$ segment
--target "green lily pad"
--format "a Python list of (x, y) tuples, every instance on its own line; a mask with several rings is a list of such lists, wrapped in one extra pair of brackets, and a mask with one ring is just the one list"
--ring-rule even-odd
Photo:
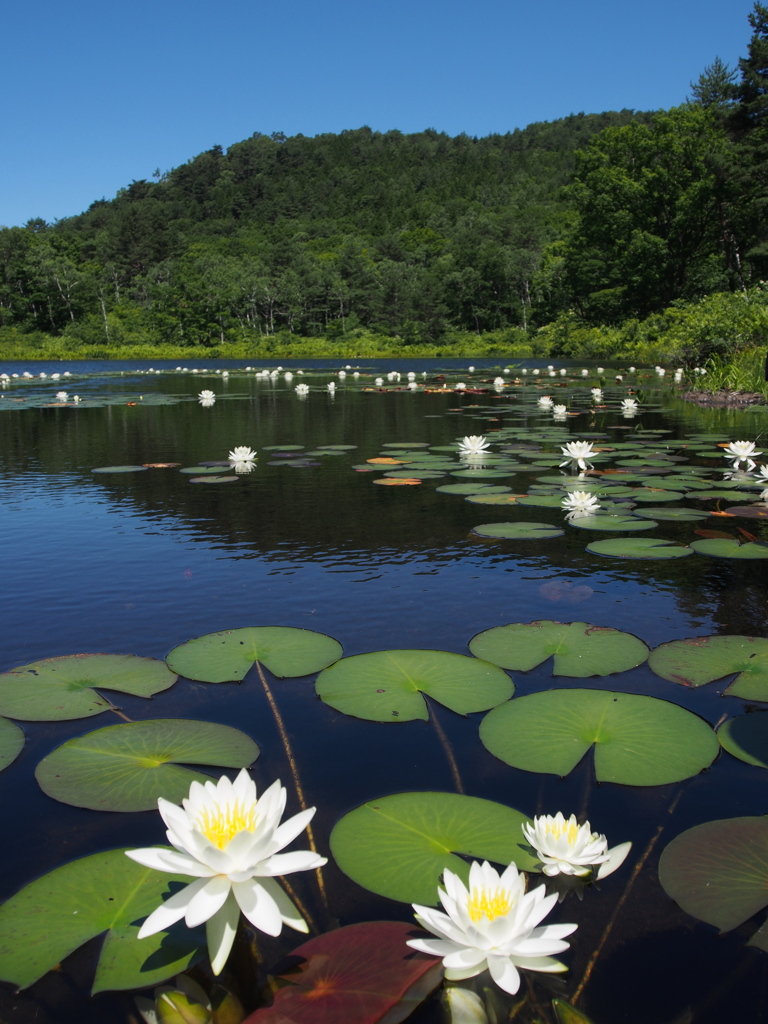
[(682, 546), (670, 541), (656, 538), (640, 537), (620, 538), (594, 541), (587, 545), (586, 550), (598, 554), (606, 556), (633, 559), (670, 559), (683, 557), (694, 554), (692, 547)]
[(638, 519), (631, 515), (613, 514), (602, 514), (571, 518), (568, 524), (581, 529), (604, 531), (640, 532), (653, 529), (658, 525), (654, 520)]
[(751, 542), (741, 543), (735, 539), (716, 538), (692, 541), (690, 545), (695, 551), (701, 554), (713, 557), (733, 559), (768, 559), (768, 544)]
[(721, 746), (735, 757), (749, 764), (768, 769), (768, 710), (739, 716), (728, 720), (718, 729), (717, 733)]
[(505, 672), (488, 662), (449, 652), (430, 650), (388, 650), (344, 658), (319, 674), (315, 691), (323, 701), (342, 713), (369, 720), (388, 722), (428, 720), (428, 709), (423, 693), (455, 712), (463, 715), (486, 710), (512, 697), (515, 687)]
[(140, 465), (122, 465), (120, 466), (109, 466), (93, 468), (90, 472), (94, 473), (132, 473), (145, 471), (147, 467)]
[(206, 634), (173, 648), (167, 658), (168, 665), (180, 675), (192, 680), (215, 683), (242, 680), (254, 663), (258, 661), (279, 678), (304, 676), (321, 670), (340, 658), (342, 654), (342, 646), (331, 637), (314, 631), (292, 627), (270, 626), (266, 627), (248, 627)]
[(170, 687), (176, 682), (177, 676), (164, 662), (134, 655), (77, 654), (47, 659), (16, 668), (0, 675), (0, 714), (16, 719), (31, 721), (56, 721), (90, 717), (101, 713), (111, 706), (110, 702), (98, 694), (92, 687), (108, 689), (143, 697), (149, 697)]
[(489, 629), (474, 636), (468, 646), (474, 656), (510, 670), (528, 671), (554, 656), (553, 674), (581, 678), (597, 675), (603, 676), (631, 669), (643, 663), (648, 656), (648, 647), (634, 635), (606, 627), (600, 627), (584, 622), (562, 623), (550, 620), (541, 620), (528, 623), (514, 623)]
[(754, 500), (754, 496), (746, 491), (727, 490), (721, 487), (720, 489), (705, 491), (707, 490), (696, 490), (691, 492), (687, 497), (699, 500), (726, 500), (734, 504), (740, 501), (748, 502)]
[(481, 537), (500, 539), (511, 539), (540, 540), (558, 537), (564, 535), (564, 530), (556, 526), (544, 523), (522, 522), (490, 523), (474, 527), (472, 532)]
[(632, 500), (645, 503), (672, 502), (683, 500), (685, 496), (682, 492), (669, 490), (661, 488), (634, 488), (631, 493)]
[[(659, 879), (664, 890), (687, 913), (726, 932), (737, 927), (768, 905), (768, 816), (751, 816), (711, 821), (688, 830), (675, 838), (663, 851), (659, 865)], [(765, 949), (765, 937), (757, 934), (750, 943)]]
[(486, 799), (441, 792), (415, 792), (392, 795), (370, 801), (343, 816), (331, 832), (330, 847), (338, 868), (361, 886), (377, 894), (403, 902), (433, 905), (438, 902), (437, 888), (446, 867), (468, 881), (469, 864), (465, 858), (490, 861), (505, 866), (514, 861), (522, 870), (533, 871), (539, 862), (525, 851), (521, 827), (530, 820), (521, 812)]
[(594, 744), (594, 767), (597, 780), (636, 786), (662, 785), (691, 777), (709, 766), (719, 751), (717, 737), (706, 722), (675, 704), (647, 696), (600, 690), (574, 689), (545, 691), (518, 698), (492, 710), (483, 720), (480, 727), (480, 740), (493, 755), (515, 768), (564, 776), (572, 771)]
[(15, 760), (23, 748), (25, 741), (24, 733), (20, 727), (4, 718), (0, 718), (0, 771), (6, 768)]
[(652, 671), (663, 678), (695, 688), (736, 673), (740, 673), (726, 690), (726, 694), (750, 700), (768, 701), (768, 639), (738, 635), (726, 636), (717, 635), (669, 642), (661, 645), (650, 653), (648, 664)]
[(221, 462), (211, 465), (200, 465), (182, 468), (178, 471), (183, 474), (199, 476), (212, 475), (220, 475), (232, 468), (232, 464), (228, 462)]
[(451, 473), (450, 476), (472, 480), (474, 479), (479, 480), (509, 477), (514, 470), (508, 469), (501, 470), (493, 469), (463, 469)]
[(518, 499), (518, 504), (525, 506), (540, 507), (561, 508), (562, 497), (562, 493), (556, 494), (545, 494), (539, 495), (533, 494), (525, 495)]
[(161, 719), (109, 726), (67, 741), (40, 762), (35, 772), (38, 783), (47, 795), (64, 803), (96, 810), (135, 811), (154, 809), (160, 796), (178, 804), (187, 796), (192, 781), (205, 782), (209, 777), (178, 765), (189, 764), (236, 768), (248, 767), (259, 755), (259, 748), (245, 733), (225, 725), (191, 720)]
[(106, 931), (92, 991), (137, 989), (158, 984), (184, 970), (203, 955), (206, 937), (183, 926), (137, 941), (139, 923), (163, 901), (163, 896), (190, 881), (186, 876), (168, 874), (140, 866), (126, 857), (124, 848), (89, 856), (58, 868), (23, 888), (0, 907), (0, 978), (22, 989), (31, 985), (81, 945)]
[(633, 514), (634, 516), (662, 521), (676, 521), (681, 522), (696, 521), (710, 518), (710, 513), (703, 511), (681, 507), (671, 506), (664, 508), (652, 508), (636, 509)]
[[(517, 503), (519, 495), (511, 494), (490, 494), (475, 493), (466, 496), (465, 500), (470, 503), (485, 505), (502, 506), (511, 506)], [(510, 491), (510, 488), (506, 488), (505, 491)]]
[(189, 482), (195, 484), (215, 485), (233, 482), (238, 482), (241, 478), (241, 476), (226, 475), (219, 475), (217, 476), (212, 476), (190, 477)]
[(442, 485), (436, 488), (436, 492), (463, 495), (472, 495), (476, 494), (493, 495), (507, 493), (511, 490), (510, 486), (485, 484), (480, 483), (452, 484), (448, 484)]

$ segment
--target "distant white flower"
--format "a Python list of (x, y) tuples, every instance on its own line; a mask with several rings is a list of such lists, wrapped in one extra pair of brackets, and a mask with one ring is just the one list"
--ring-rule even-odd
[(537, 404), (541, 408), (547, 410), (551, 409), (554, 405), (553, 399), (549, 396), (541, 396), (538, 400)]
[(521, 827), (525, 837), (542, 862), (542, 872), (548, 876), (553, 876), (558, 874), (584, 876), (591, 875), (596, 878), (603, 878), (615, 871), (624, 861), (631, 847), (630, 841), (608, 850), (606, 836), (592, 831), (588, 821), (580, 827), (574, 814), (567, 821), (560, 811), (555, 816), (546, 815), (534, 817), (533, 825), (525, 824)]
[(494, 378), (493, 383), (494, 387), (504, 387), (505, 383), (504, 378), (500, 376)]
[(618, 382), (622, 382), (623, 380), (623, 376), (621, 375), (616, 375), (615, 380)]
[(149, 848), (126, 851), (128, 857), (147, 868), (192, 876), (196, 880), (171, 896), (147, 917), (138, 933), (139, 940), (168, 928), (184, 917), (189, 928), (206, 922), (209, 954), (214, 975), (221, 972), (232, 946), (241, 910), (257, 929), (271, 936), (279, 935), (284, 924), (306, 933), (308, 926), (274, 877), (325, 865), (326, 859), (308, 850), (279, 853), (305, 829), (316, 811), (312, 807), (279, 824), (286, 804), (286, 791), (277, 780), (257, 801), (255, 784), (243, 768), (233, 784), (225, 775), (217, 783), (193, 781), (182, 808), (160, 797), (157, 806), (168, 829), (167, 837), (174, 849)]
[(408, 389), (413, 390), (417, 390), (419, 386), (417, 382), (413, 381), (409, 381), (407, 385)]
[(468, 372), (470, 372), (471, 373), (475, 371), (475, 367), (472, 365), (471, 364), (468, 368)]
[(567, 413), (567, 406), (563, 404), (555, 404), (552, 410), (554, 415), (557, 417), (565, 416)]
[(459, 445), (459, 450), (461, 454), (479, 454), (485, 452), (489, 449), (489, 444), (486, 437), (482, 435), (470, 435), (464, 437)]
[(339, 372), (338, 370), (338, 377), (342, 380), (346, 378), (346, 373), (344, 370), (340, 370)]
[(378, 376), (375, 380), (375, 386), (379, 387), (383, 386), (384, 382), (383, 378)]
[(565, 376), (567, 373), (567, 372), (566, 368), (562, 368), (558, 371), (561, 376)]
[(592, 469), (593, 465), (587, 460), (596, 453), (591, 442), (583, 441), (573, 441), (561, 447), (562, 453), (568, 457), (565, 461), (560, 464), (561, 467), (574, 463), (576, 463), (581, 470)]
[(662, 377), (665, 375), (666, 371), (664, 368), (660, 367), (656, 367), (656, 371), (658, 375), (658, 376)]
[(510, 373), (510, 369), (508, 368), (504, 368), (502, 372), (505, 374), (509, 374)]
[(569, 519), (579, 518), (593, 514), (600, 510), (600, 502), (593, 494), (587, 491), (574, 490), (562, 499), (561, 506), (568, 514), (566, 518)]
[(546, 896), (544, 885), (525, 893), (525, 878), (513, 862), (500, 876), (489, 864), (472, 861), (469, 874), (469, 888), (447, 868), (444, 873), (444, 889), (438, 888), (438, 896), (446, 912), (414, 904), (417, 921), (437, 938), (407, 940), (407, 944), (418, 951), (441, 957), (447, 980), (460, 980), (478, 975), (487, 968), (495, 983), (506, 992), (514, 995), (521, 987), (520, 968), (550, 973), (564, 971), (566, 967), (552, 956), (567, 950), (569, 943), (562, 941), (576, 929), (576, 924), (539, 925), (557, 903), (557, 893)]
[(284, 373), (284, 379), (287, 383), (288, 382), (292, 381), (293, 377), (293, 373), (289, 371), (288, 371)]
[(466, 384), (462, 382), (459, 382), (454, 385), (455, 390), (463, 390), (466, 388)]
[(581, 371), (581, 375), (582, 377), (586, 377), (590, 374), (589, 373), (588, 369), (582, 369)]
[(202, 390), (198, 395), (198, 400), (202, 403), (208, 403), (213, 404), (216, 399), (215, 393), (211, 390)]
[(523, 368), (521, 371), (522, 375), (526, 375), (528, 372), (527, 368)]
[(239, 446), (230, 451), (228, 457), (229, 461), (236, 463), (246, 461), (254, 461), (257, 457), (257, 452), (246, 446)]
[(636, 371), (636, 369), (634, 366), (630, 366), (628, 369), (628, 372), (633, 373), (637, 372)]
[(757, 469), (757, 476), (758, 480), (764, 480), (768, 481), (768, 464), (761, 464)]
[(591, 393), (593, 401), (598, 402), (602, 401), (603, 393), (601, 388), (596, 387), (591, 389)]
[(547, 366), (547, 370), (550, 371), (554, 370), (554, 366), (553, 364), (550, 364)]
[(73, 401), (74, 403), (78, 403), (81, 402), (81, 399), (79, 395), (74, 395), (73, 397)]
[(66, 402), (68, 399), (68, 393), (65, 391), (60, 391), (56, 393), (56, 399), (61, 402)]
[(415, 380), (416, 376), (415, 372), (411, 371), (407, 373), (407, 377), (409, 381), (411, 381)]
[(295, 393), (300, 396), (306, 396), (309, 391), (309, 386), (303, 383), (299, 383), (299, 384), (295, 386)]
[(538, 375), (540, 372), (541, 371), (537, 368), (534, 368), (532, 371), (533, 375)]
[(636, 411), (638, 407), (638, 401), (632, 398), (626, 398), (622, 400), (621, 405), (622, 411)]
[(755, 442), (745, 441), (732, 441), (725, 449), (724, 453), (725, 457), (734, 459), (734, 468), (738, 468), (741, 461), (745, 462), (748, 471), (754, 470), (757, 464), (754, 460), (753, 456), (761, 455), (762, 451), (756, 450)]
[(332, 381), (327, 384), (327, 390), (331, 392), (335, 391), (336, 386), (335, 382)]
[(604, 368), (599, 366), (598, 366), (596, 371), (598, 375), (602, 375), (604, 372)]

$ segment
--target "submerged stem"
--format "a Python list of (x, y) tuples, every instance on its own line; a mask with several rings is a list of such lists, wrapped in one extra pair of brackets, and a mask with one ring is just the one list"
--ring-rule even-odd
[[(659, 839), (666, 826), (666, 822), (659, 825), (640, 858), (637, 862), (605, 928), (595, 949), (588, 962), (580, 982), (570, 1001), (574, 1007), (587, 985), (599, 957), (608, 939), (620, 912), (628, 898), (633, 886)], [(671, 815), (676, 808), (682, 796), (682, 788), (676, 794), (667, 809), (667, 814)]]
[(430, 713), (432, 722), (449, 764), (455, 787), (459, 794), (464, 794), (465, 791), (453, 750), (449, 740), (438, 721), (434, 708), (430, 708)]
[[(308, 806), (301, 783), (297, 763), (293, 753), (284, 723), (273, 694), (263, 671), (261, 663), (257, 661), (256, 665), (258, 673), (275, 720), (290, 768), (298, 800), (302, 810), (306, 810)], [(326, 910), (330, 909), (321, 869), (317, 868), (315, 872), (322, 900)], [(309, 845), (313, 852), (318, 853), (311, 824), (309, 822), (306, 828)]]

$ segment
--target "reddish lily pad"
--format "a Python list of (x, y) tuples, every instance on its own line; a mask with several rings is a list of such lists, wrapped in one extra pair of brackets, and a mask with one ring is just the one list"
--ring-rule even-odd
[(405, 941), (414, 934), (414, 926), (408, 923), (383, 921), (350, 925), (317, 937), (298, 947), (289, 958), (291, 965), (278, 972), (277, 977), (290, 984), (277, 990), (273, 1006), (255, 1011), (243, 1024), (337, 1024), (343, 1020), (358, 1024), (375, 1024), (385, 1019), (393, 1024), (408, 1016), (442, 980), (442, 963), (433, 957), (410, 950)]

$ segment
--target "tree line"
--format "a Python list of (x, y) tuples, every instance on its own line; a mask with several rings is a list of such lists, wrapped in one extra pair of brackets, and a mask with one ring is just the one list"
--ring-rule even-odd
[(736, 70), (716, 59), (693, 84), (689, 101), (668, 111), (579, 114), (482, 139), (427, 131), (408, 135), (365, 128), (311, 137), (258, 134), (225, 150), (217, 146), (154, 180), (134, 181), (110, 200), (98, 200), (84, 213), (49, 224), (39, 220), (0, 230), (0, 330), (64, 336), (73, 346), (101, 344), (111, 349), (136, 342), (194, 346), (295, 336), (336, 339), (368, 332), (401, 339), (403, 346), (433, 342), (457, 332), (535, 331), (562, 320), (589, 325), (621, 325), (715, 293), (747, 291), (768, 276), (768, 9), (757, 2), (749, 18), (753, 36)]

